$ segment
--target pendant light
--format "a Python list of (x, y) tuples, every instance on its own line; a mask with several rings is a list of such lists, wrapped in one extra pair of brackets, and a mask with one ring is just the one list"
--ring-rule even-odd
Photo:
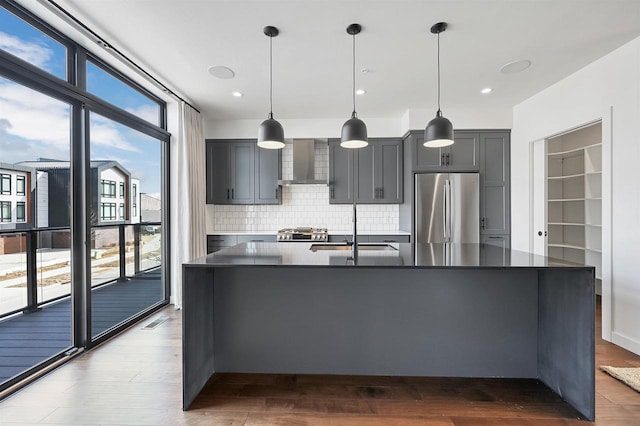
[(454, 143), (453, 136), (453, 128), (452, 124), (447, 118), (443, 117), (440, 107), (440, 33), (444, 32), (447, 27), (447, 23), (441, 22), (433, 25), (430, 30), (432, 34), (437, 34), (438, 38), (437, 58), (438, 74), (438, 85), (437, 89), (438, 105), (438, 109), (435, 118), (430, 121), (426, 127), (425, 131), (424, 146), (434, 148), (447, 146)]
[(357, 118), (356, 107), (356, 96), (355, 89), (356, 85), (355, 78), (356, 73), (355, 68), (355, 35), (360, 33), (362, 28), (361, 25), (355, 23), (348, 26), (346, 30), (348, 34), (353, 35), (353, 66), (352, 70), (353, 74), (353, 86), (352, 90), (353, 104), (353, 111), (350, 119), (346, 121), (342, 128), (341, 137), (341, 146), (345, 148), (359, 148), (366, 147), (368, 144), (367, 129), (365, 123), (361, 120)]
[(284, 139), (284, 133), (282, 125), (273, 118), (272, 105), (272, 88), (273, 84), (272, 73), (273, 64), (272, 55), (272, 45), (273, 37), (278, 36), (279, 31), (276, 27), (270, 26), (266, 26), (263, 30), (264, 34), (269, 37), (270, 55), (270, 111), (267, 120), (263, 121), (259, 126), (257, 144), (259, 148), (274, 149), (280, 149), (285, 146)]

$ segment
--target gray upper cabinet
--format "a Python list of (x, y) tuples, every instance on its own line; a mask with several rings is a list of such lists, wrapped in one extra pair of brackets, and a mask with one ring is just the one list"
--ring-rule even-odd
[(256, 148), (255, 157), (255, 204), (278, 204), (280, 199), (280, 187), (277, 183), (281, 176), (281, 150), (267, 149)]
[(505, 235), (510, 233), (510, 165), (509, 161), (510, 155), (510, 132), (489, 132), (480, 134), (480, 161), (481, 165), (480, 174), (480, 232), (484, 235), (492, 234), (497, 235)]
[(329, 141), (329, 197), (330, 203), (352, 203), (354, 198), (354, 150), (341, 147), (339, 141)]
[(256, 146), (255, 142), (230, 143), (230, 185), (231, 195), (230, 204), (252, 204), (254, 201), (255, 177), (254, 158)]
[(209, 204), (228, 204), (230, 199), (229, 143), (218, 143), (206, 142), (206, 172), (207, 180), (206, 185), (207, 193), (206, 202)]
[(338, 140), (329, 141), (330, 203), (350, 203), (354, 202), (364, 204), (400, 204), (403, 199), (403, 182), (402, 177), (403, 167), (402, 139), (397, 138), (383, 138), (378, 139), (370, 139), (368, 147), (357, 149), (348, 149), (340, 147)]
[(281, 150), (265, 150), (257, 148), (255, 140), (241, 140), (229, 141), (207, 140), (207, 203), (212, 204), (277, 204), (281, 201), (277, 183), (280, 176)]
[(480, 166), (479, 163), (479, 132), (455, 131), (454, 136), (455, 143), (449, 146), (440, 148), (433, 148), (423, 147), (424, 137), (423, 132), (417, 132), (412, 136), (416, 139), (413, 148), (415, 151), (413, 157), (414, 161), (413, 166), (414, 171), (478, 171)]

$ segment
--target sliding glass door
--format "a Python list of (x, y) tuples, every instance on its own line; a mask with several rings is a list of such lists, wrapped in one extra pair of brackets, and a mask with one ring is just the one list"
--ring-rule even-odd
[(162, 189), (163, 185), (162, 162), (162, 142), (133, 129), (95, 113), (90, 113), (89, 139), (91, 156), (89, 193), (91, 226), (90, 254), (91, 262), (90, 276), (91, 292), (91, 330), (94, 337), (161, 302), (166, 297), (162, 280)]

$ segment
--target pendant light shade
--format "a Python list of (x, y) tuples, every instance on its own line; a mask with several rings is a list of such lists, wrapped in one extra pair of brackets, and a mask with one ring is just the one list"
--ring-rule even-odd
[(258, 141), (257, 143), (259, 147), (269, 149), (280, 149), (284, 147), (284, 133), (282, 125), (270, 116), (269, 118), (261, 123), (258, 130)]
[(354, 116), (352, 118), (346, 121), (342, 128), (341, 137), (341, 146), (347, 148), (359, 148), (366, 147), (368, 144), (367, 129), (365, 123), (361, 120)]
[(437, 34), (438, 38), (437, 63), (437, 67), (438, 83), (437, 87), (438, 105), (438, 109), (435, 118), (430, 121), (426, 127), (425, 131), (424, 146), (434, 148), (447, 146), (454, 143), (453, 132), (453, 125), (448, 119), (443, 116), (440, 107), (440, 33), (445, 31), (447, 27), (446, 22), (440, 22), (432, 26), (430, 30), (432, 34)]
[(273, 63), (272, 54), (272, 45), (273, 37), (276, 37), (279, 33), (278, 29), (272, 26), (268, 26), (263, 29), (264, 34), (270, 38), (270, 111), (267, 120), (263, 121), (259, 126), (257, 144), (259, 148), (274, 149), (280, 149), (285, 147), (283, 126), (273, 118), (272, 105), (272, 91), (273, 93), (272, 74)]
[(425, 141), (424, 146), (436, 148), (437, 147), (442, 147), (450, 145), (454, 143), (453, 138), (453, 125), (448, 119), (442, 116), (442, 112), (438, 110), (436, 117), (429, 122), (425, 130)]
[(359, 24), (354, 23), (348, 26), (346, 30), (348, 34), (353, 35), (353, 61), (352, 65), (353, 79), (352, 95), (353, 101), (353, 111), (350, 119), (345, 122), (342, 128), (341, 137), (341, 146), (345, 148), (359, 148), (366, 147), (368, 143), (367, 129), (365, 123), (361, 120), (357, 118), (356, 108), (355, 93), (355, 35), (360, 33), (362, 28)]

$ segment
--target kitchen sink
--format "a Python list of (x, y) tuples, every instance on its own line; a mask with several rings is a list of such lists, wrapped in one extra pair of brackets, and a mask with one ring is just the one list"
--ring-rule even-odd
[[(339, 250), (343, 250), (348, 251), (352, 250), (352, 245), (348, 244), (341, 243), (337, 244), (312, 244), (309, 249), (312, 251)], [(388, 244), (358, 244), (357, 246), (358, 250), (367, 251), (396, 251), (398, 249)]]

